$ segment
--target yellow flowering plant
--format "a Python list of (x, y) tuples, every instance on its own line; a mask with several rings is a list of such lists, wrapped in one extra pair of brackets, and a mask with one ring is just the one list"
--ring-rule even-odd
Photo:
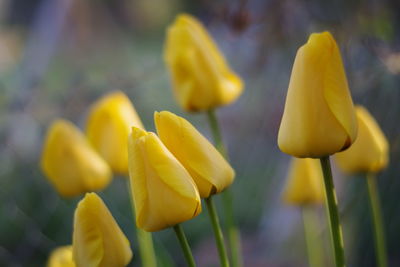
[[(217, 148), (226, 159), (227, 153), (220, 134), (214, 109), (233, 103), (242, 94), (244, 85), (243, 81), (236, 73), (232, 71), (223, 55), (219, 50), (215, 42), (204, 26), (199, 20), (192, 16), (187, 14), (179, 14), (167, 30), (164, 52), (164, 59), (170, 73), (174, 95), (182, 109), (189, 112), (207, 112), (209, 122), (213, 131), (214, 142)], [(229, 238), (233, 266), (238, 267), (242, 266), (240, 242), (240, 235), (234, 221), (232, 206), (233, 195), (226, 189), (222, 195), (224, 199), (223, 204), (226, 217), (226, 226)]]
[(307, 247), (308, 258), (310, 267), (315, 267), (322, 266), (323, 251), (321, 249), (319, 227), (319, 221), (316, 212), (316, 207), (317, 207), (324, 203), (325, 197), (323, 183), (323, 174), (318, 160), (309, 158), (292, 158), (290, 165), (286, 183), (283, 193), (283, 200), (286, 204), (299, 207), (301, 210), (303, 221), (305, 239)]
[(105, 95), (93, 104), (90, 109), (86, 124), (86, 134), (90, 143), (101, 156), (107, 161), (114, 172), (121, 174), (128, 174), (127, 143), (129, 133), (132, 126), (138, 127), (144, 129), (143, 125), (133, 105), (127, 96), (122, 91), (115, 91)]
[(168, 27), (164, 52), (164, 59), (171, 75), (173, 87), (176, 99), (182, 108), (187, 111), (203, 111), (210, 110), (217, 107), (229, 104), (237, 99), (243, 91), (243, 83), (238, 75), (235, 74), (229, 67), (224, 57), (213, 40), (200, 21), (188, 14), (179, 14), (172, 25)]
[(207, 139), (189, 122), (183, 118), (167, 111), (161, 112), (155, 112), (154, 119), (158, 135), (162, 142), (168, 149), (182, 164), (189, 172), (196, 184), (202, 198), (206, 198), (213, 194), (219, 193), (233, 183), (235, 172), (227, 161)]
[(180, 223), (187, 221), (198, 215), (201, 211), (201, 206), (200, 195), (195, 183), (189, 173), (184, 167), (165, 146), (161, 141), (154, 133), (145, 131), (139, 128), (133, 127), (128, 142), (128, 151), (130, 182), (133, 201), (136, 212), (136, 221), (137, 227), (151, 232), (173, 227), (178, 238), (186, 259), (189, 266), (195, 266), (194, 259)]
[(74, 219), (73, 242), (73, 257), (77, 267), (124, 267), (131, 261), (132, 253), (129, 242), (101, 198), (96, 193), (87, 193), (83, 199), (79, 203), (75, 211)]
[(357, 105), (356, 112), (358, 123), (358, 137), (352, 146), (346, 150), (335, 155), (336, 162), (341, 169), (348, 174), (361, 173), (365, 173), (368, 190), (368, 195), (372, 213), (372, 219), (374, 231), (374, 236), (377, 264), (380, 267), (384, 267), (388, 266), (386, 251), (385, 236), (385, 232), (378, 188), (376, 180), (376, 173), (387, 167), (389, 160), (389, 144), (383, 132), (376, 121), (366, 108)]
[(67, 197), (71, 197), (92, 191), (102, 190), (111, 182), (112, 174), (109, 166), (96, 152), (90, 145), (81, 131), (70, 122), (62, 119), (57, 119), (52, 123), (47, 131), (44, 143), (40, 164), (43, 171), (48, 179), (60, 195)]
[(321, 168), (318, 161), (319, 160), (307, 158), (302, 159), (300, 158), (293, 158), (290, 165), (289, 171), (285, 188), (283, 194), (283, 200), (287, 203), (293, 205), (298, 205), (300, 206), (312, 204), (322, 204), (324, 200), (323, 181), (323, 176)]
[(138, 227), (148, 231), (158, 231), (175, 225), (188, 220), (198, 215), (201, 211), (200, 195), (192, 178), (183, 165), (179, 162), (154, 133), (144, 131), (142, 129), (133, 127), (128, 143), (129, 168), (131, 187), (136, 213), (136, 222)]
[(357, 125), (355, 113), (339, 49), (335, 41), (329, 32), (311, 34), (307, 43), (299, 48), (296, 55), (289, 84), (283, 116), (280, 125), (278, 137), (278, 145), (283, 152), (296, 157), (307, 157), (318, 158), (331, 155), (347, 148), (355, 141), (357, 134)]
[(388, 165), (389, 157), (389, 148), (387, 139), (374, 118), (372, 116), (363, 106), (357, 106), (356, 111), (358, 122), (358, 135), (356, 140), (352, 146), (345, 151), (335, 154), (335, 158), (340, 168), (347, 173), (368, 172), (377, 172), (383, 169)]
[(356, 140), (357, 132), (357, 123), (353, 104), (339, 49), (332, 35), (328, 32), (311, 34), (306, 44), (298, 49), (291, 74), (284, 111), (281, 122), (278, 135), (278, 146), (283, 152), (299, 158), (320, 158), (323, 173), (326, 198), (326, 204), (328, 211), (328, 216), (335, 261), (337, 267), (343, 267), (345, 264), (342, 232), (339, 219), (336, 195), (330, 165), (329, 156), (346, 149)]

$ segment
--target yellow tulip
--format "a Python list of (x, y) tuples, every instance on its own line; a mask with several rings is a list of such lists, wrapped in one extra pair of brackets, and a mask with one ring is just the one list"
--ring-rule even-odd
[(289, 171), (286, 185), (284, 190), (283, 197), (284, 201), (289, 204), (296, 205), (319, 204), (323, 203), (324, 199), (323, 177), (322, 170), (320, 165), (319, 160), (315, 159), (305, 158), (293, 158), (291, 164)]
[(87, 193), (83, 199), (79, 203), (75, 211), (74, 220), (73, 243), (73, 256), (76, 263), (77, 267), (122, 267), (128, 265), (132, 257), (132, 253), (129, 241), (121, 230), (110, 212), (104, 203), (98, 195), (94, 193)]
[(130, 130), (132, 126), (138, 127), (144, 129), (141, 121), (128, 97), (122, 91), (116, 91), (106, 95), (93, 104), (86, 123), (86, 134), (91, 144), (109, 164), (114, 172), (122, 174), (128, 174), (127, 146), (127, 141)]
[(59, 247), (52, 251), (47, 264), (47, 267), (76, 267), (75, 263), (73, 259), (72, 246), (70, 245), (68, 246)]
[(237, 99), (243, 91), (243, 84), (240, 78), (229, 67), (224, 57), (203, 25), (195, 18), (186, 14), (177, 15), (175, 22), (168, 28), (167, 33), (164, 55), (165, 61), (170, 71), (175, 95), (179, 103), (185, 111), (202, 111), (212, 109), (216, 107), (229, 104)]
[(200, 197), (196, 186), (190, 175), (182, 165), (163, 144), (154, 133), (144, 131), (134, 126), (128, 142), (129, 167), (131, 187), (136, 213), (136, 223), (139, 228), (152, 232), (167, 228), (188, 220), (198, 215), (201, 211), (201, 206)]
[(201, 197), (206, 198), (213, 194), (219, 193), (233, 183), (235, 172), (230, 165), (211, 143), (200, 133), (196, 129), (193, 125), (183, 118), (176, 115), (170, 112), (164, 111), (161, 112), (155, 112), (154, 117), (158, 135), (161, 140), (171, 153), (178, 159), (191, 175), (197, 186)]
[(354, 142), (357, 135), (357, 124), (352, 100), (339, 50), (335, 41), (329, 32), (311, 34), (309, 41), (298, 50), (292, 71), (283, 115), (278, 136), (278, 145), (283, 152), (298, 157), (308, 157), (315, 158), (327, 156), (341, 151), (347, 148)]
[(48, 130), (46, 136), (41, 159), (41, 167), (48, 179), (53, 185), (60, 195), (68, 197), (75, 196), (90, 191), (102, 190), (109, 184), (112, 178), (112, 174), (108, 165), (94, 150), (87, 141), (81, 131), (71, 123), (65, 120), (59, 119), (54, 121)]
[(363, 107), (357, 105), (356, 111), (358, 122), (358, 137), (352, 146), (345, 151), (342, 152), (335, 155), (335, 158), (340, 168), (344, 171), (349, 173), (364, 172), (377, 172), (383, 169), (388, 165), (389, 157), (389, 148), (387, 140), (384, 134), (375, 120), (369, 112)]

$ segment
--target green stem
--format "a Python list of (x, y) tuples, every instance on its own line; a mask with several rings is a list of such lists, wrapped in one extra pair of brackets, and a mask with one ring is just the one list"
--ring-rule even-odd
[(205, 199), (205, 200), (209, 214), (213, 229), (217, 247), (218, 249), (220, 260), (221, 266), (225, 267), (229, 267), (229, 262), (227, 254), (225, 247), (223, 235), (220, 227), (219, 220), (216, 210), (215, 206), (212, 200), (212, 196), (209, 197)]
[(173, 227), (173, 228), (176, 234), (182, 249), (186, 260), (189, 267), (194, 267), (196, 266), (191, 250), (185, 235), (183, 229), (180, 224), (178, 224)]
[(370, 173), (367, 176), (367, 182), (369, 195), (369, 199), (371, 208), (374, 230), (374, 234), (375, 246), (377, 261), (379, 267), (387, 267), (387, 260), (385, 240), (384, 227), (382, 214), (381, 210), (380, 205), (379, 195), (377, 187), (376, 178), (374, 174)]
[(214, 110), (208, 110), (207, 113), (208, 119), (211, 129), (215, 145), (219, 152), (227, 159), (228, 159), (228, 157), (226, 149), (222, 140), (222, 137), (217, 118), (215, 113)]
[[(141, 229), (137, 227), (136, 228), (136, 233), (139, 246), (139, 250), (143, 267), (155, 267), (157, 266), (157, 262), (155, 254), (153, 242), (152, 238), (152, 234)], [(131, 206), (133, 217), (135, 221), (136, 215), (135, 208), (134, 206), (132, 192), (129, 181), (130, 181), (128, 176), (128, 188), (130, 196)]]
[[(225, 227), (227, 231), (228, 235), (228, 241), (231, 254), (232, 267), (242, 267), (243, 265), (240, 233), (237, 228), (235, 222), (234, 218), (233, 205), (233, 197), (231, 192), (228, 188), (221, 193), (223, 202), (223, 206), (225, 218)], [(223, 142), (221, 133), (216, 115), (213, 109), (207, 112), (208, 119), (212, 133), (215, 145), (219, 152), (229, 161), (227, 151)]]
[(318, 241), (318, 232), (319, 228), (318, 219), (316, 215), (316, 211), (310, 207), (304, 206), (306, 207), (302, 207), (302, 213), (304, 229), (306, 243), (307, 245), (307, 251), (309, 263), (309, 267), (316, 267), (323, 266), (322, 261), (322, 257), (323, 253), (321, 249), (321, 246)]
[(325, 194), (326, 203), (327, 209), (327, 213), (329, 224), (330, 232), (335, 259), (336, 267), (344, 267), (345, 265), (344, 253), (343, 242), (342, 230), (340, 225), (337, 204), (337, 199), (334, 187), (330, 163), (329, 156), (320, 158), (320, 160), (324, 178)]

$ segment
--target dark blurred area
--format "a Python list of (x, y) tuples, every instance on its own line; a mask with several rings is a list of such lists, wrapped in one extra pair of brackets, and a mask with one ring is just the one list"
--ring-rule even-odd
[[(187, 118), (207, 136), (211, 134), (204, 114), (187, 114), (180, 110), (174, 100), (168, 75), (163, 60), (163, 46), (166, 28), (180, 12), (192, 13), (204, 23), (234, 69), (245, 81), (245, 92), (237, 102), (218, 111), (224, 136), (237, 177), (233, 187), (236, 217), (242, 233), (245, 266), (308, 266), (300, 211), (295, 207), (289, 207), (282, 203), (280, 195), (284, 184), (290, 157), (279, 151), (276, 140), (292, 65), (297, 49), (306, 42), (310, 33), (327, 30), (335, 37), (341, 50), (354, 102), (366, 106), (380, 124), (391, 145), (391, 164), (378, 178), (387, 237), (387, 244), (390, 266), (400, 266), (400, 212), (397, 198), (400, 193), (400, 38), (400, 0), (341, 0), (335, 1), (255, 0), (249, 1), (113, 0), (0, 0), (0, 266), (44, 266), (50, 251), (55, 247), (71, 243), (73, 215), (78, 199), (61, 199), (41, 172), (39, 164), (43, 135), (52, 120), (59, 117), (68, 119), (82, 127), (90, 104), (106, 92), (119, 88), (130, 96), (147, 129), (154, 130), (152, 119), (154, 111), (169, 110)], [(347, 178), (335, 169), (335, 174), (348, 266), (375, 266), (374, 247), (365, 180), (361, 177)], [(125, 177), (116, 177), (111, 185), (100, 194), (132, 244), (135, 256), (130, 266), (140, 266)], [(206, 211), (197, 218), (184, 225), (199, 266), (217, 266), (218, 260)], [(166, 230), (153, 234), (161, 266), (185, 266), (173, 231)], [(321, 221), (321, 243), (329, 245), (324, 209), (317, 210)], [(328, 247), (324, 256), (329, 267), (330, 251)]]

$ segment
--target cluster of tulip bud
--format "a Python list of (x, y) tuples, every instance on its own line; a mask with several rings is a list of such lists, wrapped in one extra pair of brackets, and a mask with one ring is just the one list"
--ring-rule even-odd
[[(130, 244), (104, 203), (94, 191), (101, 191), (110, 184), (113, 174), (128, 174), (137, 227), (148, 232), (152, 232), (176, 226), (195, 217), (202, 211), (201, 198), (206, 200), (215, 232), (222, 265), (229, 266), (222, 237), (211, 199), (212, 195), (220, 193), (229, 187), (234, 181), (235, 172), (226, 159), (189, 121), (168, 111), (154, 112), (154, 118), (157, 134), (146, 131), (131, 102), (125, 94), (118, 91), (106, 95), (92, 106), (87, 119), (85, 134), (70, 122), (59, 118), (50, 126), (46, 136), (41, 162), (41, 166), (48, 179), (61, 196), (70, 197), (87, 193), (77, 206), (75, 213), (72, 246), (62, 247), (54, 251), (49, 261), (49, 266), (126, 266), (132, 258)], [(365, 108), (360, 106), (354, 107), (338, 46), (329, 32), (311, 34), (309, 41), (298, 50), (293, 67), (277, 142), (283, 152), (295, 157), (292, 161), (283, 197), (287, 203), (302, 206), (325, 203), (327, 207), (336, 266), (344, 266), (343, 242), (337, 208), (337, 200), (330, 169), (329, 156), (334, 154), (340, 168), (347, 172), (377, 173), (388, 165), (388, 143), (377, 123)], [(171, 76), (174, 94), (180, 106), (186, 111), (210, 111), (218, 107), (234, 102), (243, 91), (243, 82), (229, 67), (224, 57), (202, 24), (191, 15), (179, 15), (167, 31), (164, 57)], [(176, 229), (185, 250), (185, 241)], [(188, 265), (194, 266), (192, 259), (188, 256)], [(56, 265), (64, 259), (65, 265)]]

